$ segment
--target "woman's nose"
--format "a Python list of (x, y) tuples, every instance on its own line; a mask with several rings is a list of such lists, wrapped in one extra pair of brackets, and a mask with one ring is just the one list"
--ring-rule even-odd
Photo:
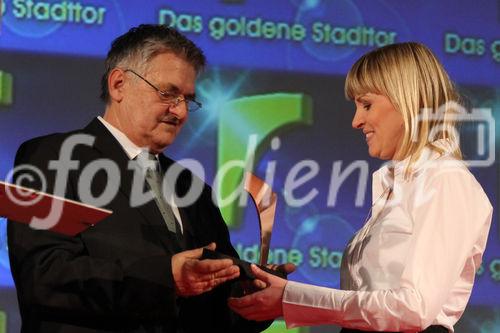
[(364, 123), (364, 118), (361, 110), (358, 109), (360, 108), (356, 108), (356, 111), (352, 121), (352, 127), (355, 129), (360, 129), (363, 127)]

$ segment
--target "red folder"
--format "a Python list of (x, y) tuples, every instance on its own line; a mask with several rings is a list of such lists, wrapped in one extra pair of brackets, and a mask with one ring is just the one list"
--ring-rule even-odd
[[(24, 187), (6, 183), (0, 181), (0, 217), (5, 217), (13, 221), (21, 223), (29, 224), (36, 229), (44, 229), (70, 236), (74, 236), (99, 222), (113, 213), (112, 211), (70, 200)], [(60, 208), (60, 214), (55, 214), (53, 218), (48, 219), (49, 215), (54, 207)], [(37, 219), (44, 219), (44, 225), (32, 222)]]

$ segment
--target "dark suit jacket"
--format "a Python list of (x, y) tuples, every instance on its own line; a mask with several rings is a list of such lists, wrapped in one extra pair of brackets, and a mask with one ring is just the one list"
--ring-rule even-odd
[[(260, 331), (270, 324), (245, 321), (229, 309), (226, 302), (232, 285), (226, 284), (197, 297), (179, 298), (175, 293), (171, 270), (171, 257), (175, 253), (168, 230), (154, 202), (133, 209), (129, 202), (133, 172), (127, 168), (129, 159), (117, 141), (98, 119), (94, 119), (85, 129), (71, 133), (56, 134), (34, 139), (22, 144), (17, 153), (15, 165), (29, 164), (41, 169), (48, 181), (47, 192), (54, 192), (55, 171), (48, 168), (49, 161), (58, 160), (62, 143), (72, 134), (87, 134), (96, 138), (92, 146), (80, 144), (76, 146), (71, 157), (79, 162), (78, 168), (69, 172), (65, 197), (81, 201), (78, 182), (83, 169), (90, 163), (100, 159), (110, 159), (118, 165), (120, 172), (119, 191), (106, 207), (114, 212), (111, 216), (75, 237), (68, 237), (48, 231), (37, 230), (12, 221), (8, 222), (8, 243), (12, 273), (16, 285), (22, 320), (22, 332), (202, 332), (206, 331), (231, 332), (247, 332)], [(204, 183), (201, 197), (188, 207), (180, 208), (188, 248), (197, 248), (216, 241), (218, 251), (233, 256), (238, 255), (230, 243), (228, 229), (211, 198), (212, 190)], [(108, 176), (102, 169), (94, 177), (91, 188), (95, 198), (102, 194), (108, 183)], [(175, 187), (181, 198), (195, 177), (185, 168)], [(161, 154), (160, 161), (163, 171), (175, 163)], [(25, 186), (40, 189), (40, 181), (23, 182)]]

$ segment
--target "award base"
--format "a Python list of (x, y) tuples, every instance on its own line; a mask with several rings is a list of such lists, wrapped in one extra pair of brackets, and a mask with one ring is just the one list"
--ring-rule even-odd
[[(237, 265), (240, 269), (240, 275), (238, 280), (243, 281), (252, 281), (256, 279), (256, 278), (251, 269), (251, 263), (237, 258), (222, 254), (212, 250), (204, 249), (201, 259), (231, 259), (235, 265)], [(281, 278), (286, 279), (288, 274), (279, 268), (274, 270), (262, 265), (256, 265), (261, 269), (266, 272), (272, 274)]]

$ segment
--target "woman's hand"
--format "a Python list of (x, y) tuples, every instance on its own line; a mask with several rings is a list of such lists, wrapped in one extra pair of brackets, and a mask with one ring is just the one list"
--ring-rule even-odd
[(264, 272), (255, 265), (252, 264), (251, 268), (257, 279), (265, 283), (267, 288), (241, 298), (230, 298), (228, 302), (231, 309), (246, 319), (259, 321), (270, 320), (274, 319), (283, 315), (282, 306), (282, 302), (283, 294), (287, 281), (268, 273)]

